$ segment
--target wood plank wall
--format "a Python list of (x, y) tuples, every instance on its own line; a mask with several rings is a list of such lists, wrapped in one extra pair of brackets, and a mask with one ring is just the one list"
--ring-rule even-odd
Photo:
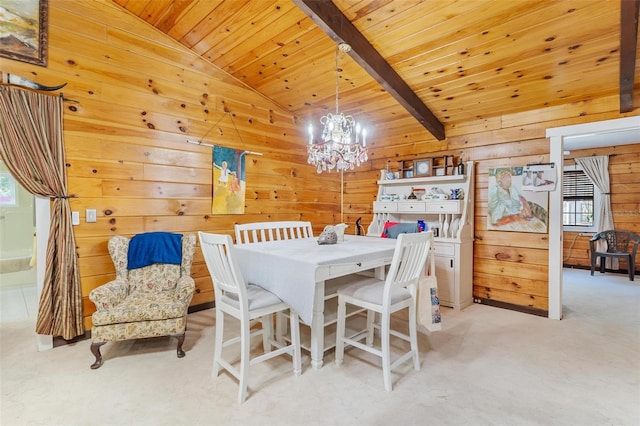
[[(46, 68), (4, 59), (0, 71), (19, 75), (50, 85), (68, 82), (63, 95), (79, 103), (65, 103), (64, 128), (70, 192), (77, 195), (71, 206), (81, 214), (81, 224), (75, 228), (83, 292), (85, 324), (89, 328), (94, 305), (86, 298), (90, 290), (112, 279), (115, 273), (107, 252), (107, 239), (114, 234), (130, 235), (146, 231), (195, 232), (199, 230), (233, 234), (233, 224), (266, 220), (311, 220), (317, 235), (325, 224), (340, 222), (340, 182), (338, 173), (318, 175), (307, 163), (303, 136), (290, 115), (107, 1), (73, 1), (49, 0), (49, 62)], [(371, 144), (370, 161), (355, 172), (345, 173), (345, 220), (353, 233), (356, 218), (362, 217), (365, 228), (371, 220), (380, 169), (399, 160), (449, 153), (476, 162), (476, 235), (474, 263), (474, 296), (541, 310), (547, 310), (547, 235), (486, 231), (487, 169), (506, 164), (523, 164), (548, 161), (549, 151), (545, 128), (639, 115), (638, 108), (625, 116), (618, 113), (618, 99), (614, 97), (483, 120), (447, 128), (447, 141), (424, 142), (421, 135), (406, 134), (401, 143)], [(206, 135), (204, 142), (265, 153), (248, 157), (246, 215), (215, 216), (211, 214), (211, 149), (186, 143), (187, 139), (198, 139)], [(192, 305), (213, 301), (212, 285), (199, 249), (191, 272), (199, 288)], [(636, 172), (640, 165), (637, 150), (632, 157), (614, 157), (615, 170), (621, 170), (612, 182), (620, 184), (625, 169)], [(637, 211), (638, 195), (623, 190), (613, 198), (620, 199), (620, 209)], [(85, 208), (97, 208), (98, 223), (85, 223)], [(241, 141), (225, 112), (230, 110), (241, 135)], [(572, 259), (583, 249), (581, 240), (574, 248)], [(620, 215), (615, 220), (636, 220), (636, 216)], [(640, 105), (637, 95), (633, 105)]]
[[(84, 301), (85, 328), (90, 328), (90, 317), (96, 308), (87, 296), (92, 289), (113, 279), (116, 274), (106, 247), (109, 237), (117, 234), (130, 236), (148, 231), (233, 233), (234, 223), (277, 220), (311, 220), (318, 235), (324, 225), (339, 222), (339, 174), (324, 174), (319, 177), (313, 167), (307, 165), (305, 137), (294, 123), (294, 117), (204, 61), (109, 1), (73, 1), (49, 0), (49, 41), (48, 64), (46, 68), (4, 59), (0, 70), (49, 85), (65, 83), (64, 96), (77, 102), (65, 102), (64, 129), (69, 192), (78, 196), (71, 201), (72, 210), (80, 212), (81, 225), (74, 227)], [(264, 153), (246, 157), (247, 194), (244, 215), (211, 215), (212, 177), (212, 148), (186, 143), (201, 138), (206, 143)], [(197, 287), (192, 306), (213, 301), (213, 286), (198, 247), (192, 271)], [(85, 223), (86, 208), (97, 209), (97, 223)]]

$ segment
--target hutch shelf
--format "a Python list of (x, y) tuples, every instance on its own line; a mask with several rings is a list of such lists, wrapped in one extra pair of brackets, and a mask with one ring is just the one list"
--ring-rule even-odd
[[(434, 231), (434, 242), (436, 273), (440, 304), (459, 310), (469, 306), (473, 301), (473, 250), (474, 228), (474, 167), (472, 162), (467, 160), (465, 174), (406, 178), (377, 181), (378, 189), (377, 199), (373, 204), (373, 219), (366, 234), (370, 236), (381, 236), (386, 221), (397, 222), (411, 222), (424, 221), (428, 229)], [(427, 197), (409, 198), (410, 194), (446, 194), (430, 199), (422, 199)], [(461, 190), (462, 199), (450, 199), (453, 190)]]

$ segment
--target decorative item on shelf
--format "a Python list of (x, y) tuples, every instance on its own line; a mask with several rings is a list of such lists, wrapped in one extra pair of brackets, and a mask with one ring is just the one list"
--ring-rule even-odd
[(412, 189), (412, 191), (407, 198), (407, 199), (412, 200), (416, 200), (417, 198), (416, 194), (415, 194)]
[(432, 163), (432, 159), (429, 158), (427, 159), (414, 160), (414, 176), (417, 177), (431, 176)]
[(461, 188), (450, 189), (450, 199), (453, 200), (460, 200), (464, 198), (464, 190)]
[(423, 196), (426, 192), (427, 191), (423, 188), (418, 188), (414, 187), (413, 186), (412, 191), (415, 195), (417, 199), (422, 199)]
[(366, 130), (351, 116), (339, 112), (339, 72), (338, 61), (340, 52), (347, 53), (351, 51), (351, 46), (345, 43), (339, 43), (336, 48), (335, 66), (336, 88), (336, 114), (329, 113), (320, 119), (323, 129), (319, 141), (314, 138), (314, 130), (312, 125), (309, 126), (308, 163), (315, 166), (318, 173), (336, 168), (336, 171), (352, 170), (357, 166), (359, 166), (368, 159), (366, 143)]
[(444, 156), (445, 170), (445, 175), (453, 175), (454, 173), (454, 156), (452, 155), (446, 155)]
[(462, 158), (460, 155), (457, 167), (457, 174), (460, 175), (464, 175), (465, 173), (465, 167)]
[[(434, 196), (442, 194), (446, 194), (443, 190), (438, 187), (431, 187), (430, 190), (431, 195)], [(434, 198), (436, 197), (431, 197)]]

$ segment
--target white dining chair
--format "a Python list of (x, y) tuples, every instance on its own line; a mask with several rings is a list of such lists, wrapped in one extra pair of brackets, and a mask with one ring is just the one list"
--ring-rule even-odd
[(311, 222), (307, 221), (274, 221), (270, 222), (259, 222), (240, 224), (235, 225), (236, 244), (244, 244), (256, 242), (272, 241), (293, 239), (306, 238), (314, 238), (313, 231)]
[[(299, 328), (299, 319), (297, 313), (272, 293), (258, 286), (246, 283), (234, 258), (234, 248), (231, 236), (199, 232), (199, 240), (206, 264), (213, 281), (215, 296), (216, 319), (215, 342), (212, 374), (214, 378), (218, 376), (220, 368), (225, 369), (239, 381), (238, 404), (243, 403), (246, 398), (250, 366), (286, 353), (292, 355), (294, 375), (299, 375), (301, 371), (301, 354)], [(291, 335), (291, 344), (285, 345), (273, 339), (273, 313), (289, 311)], [(223, 339), (225, 313), (240, 321), (240, 336), (226, 340)], [(239, 370), (222, 357), (223, 348), (240, 342), (240, 363)], [(257, 335), (263, 336), (264, 353), (251, 359), (250, 346), (251, 338)], [(263, 327), (255, 332), (250, 332), (250, 322), (260, 318)]]
[[(339, 367), (343, 362), (345, 345), (350, 345), (368, 352), (382, 358), (383, 379), (385, 388), (389, 393), (392, 389), (391, 371), (408, 359), (412, 359), (415, 371), (420, 369), (419, 353), (417, 337), (416, 315), (417, 305), (417, 285), (420, 275), (424, 269), (433, 239), (432, 232), (399, 234), (391, 264), (385, 280), (369, 277), (354, 275), (345, 277), (344, 285), (338, 289), (338, 316), (336, 340), (335, 362)], [(345, 336), (346, 322), (346, 307), (347, 303), (367, 310), (367, 325), (365, 329), (350, 336)], [(410, 350), (391, 363), (390, 339), (392, 335), (410, 343)], [(391, 314), (408, 308), (408, 335), (396, 329), (391, 329)], [(380, 347), (373, 347), (374, 329), (379, 329), (381, 342)], [(377, 313), (381, 324), (373, 323)], [(365, 343), (360, 342), (365, 338)]]

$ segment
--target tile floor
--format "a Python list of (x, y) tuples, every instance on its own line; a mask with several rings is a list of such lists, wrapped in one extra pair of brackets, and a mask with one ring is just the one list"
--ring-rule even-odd
[(35, 319), (37, 315), (37, 293), (36, 284), (5, 288), (0, 290), (0, 323), (4, 323), (31, 319)]

